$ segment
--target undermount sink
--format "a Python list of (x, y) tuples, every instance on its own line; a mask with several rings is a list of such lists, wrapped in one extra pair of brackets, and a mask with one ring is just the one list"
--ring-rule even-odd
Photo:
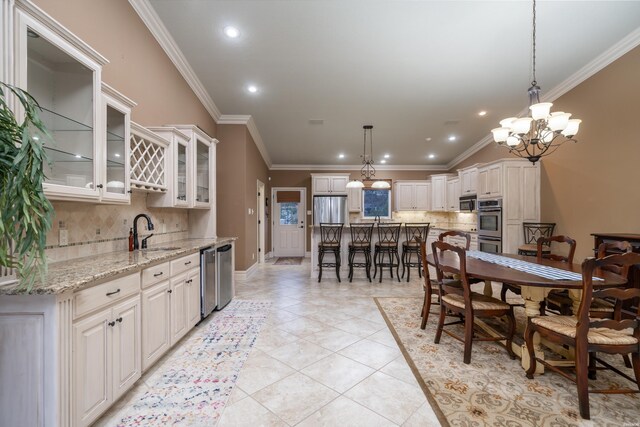
[(154, 248), (146, 248), (141, 250), (150, 251), (169, 251), (181, 249), (178, 247), (156, 247)]

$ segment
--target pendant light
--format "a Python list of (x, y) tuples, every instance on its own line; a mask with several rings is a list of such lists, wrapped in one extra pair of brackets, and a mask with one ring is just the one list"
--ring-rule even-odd
[[(345, 186), (348, 188), (364, 188), (364, 181), (374, 181), (370, 188), (379, 189), (389, 189), (390, 185), (387, 181), (381, 180), (374, 180), (371, 178), (375, 176), (375, 174), (372, 145), (372, 133), (373, 125), (364, 125), (363, 128), (364, 133), (363, 142), (363, 155), (361, 156), (363, 164), (361, 171), (362, 180), (352, 180)], [(367, 138), (369, 141), (369, 152), (367, 155)]]

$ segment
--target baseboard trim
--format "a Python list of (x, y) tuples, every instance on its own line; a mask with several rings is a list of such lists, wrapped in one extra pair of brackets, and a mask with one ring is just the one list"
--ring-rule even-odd
[(305, 258), (310, 258), (311, 256), (311, 251), (306, 251), (305, 254)]
[(257, 262), (252, 265), (246, 270), (242, 271), (243, 270), (236, 270), (234, 274), (235, 278), (235, 280), (241, 281), (245, 281), (246, 280), (257, 271), (259, 265)]
[(272, 250), (271, 252), (266, 253), (265, 256), (265, 260), (270, 259), (274, 257)]

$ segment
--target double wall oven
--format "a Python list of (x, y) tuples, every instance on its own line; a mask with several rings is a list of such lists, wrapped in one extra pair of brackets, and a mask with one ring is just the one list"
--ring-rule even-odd
[(478, 215), (478, 249), (483, 252), (502, 253), (502, 199), (489, 199), (487, 200), (479, 200), (477, 209)]

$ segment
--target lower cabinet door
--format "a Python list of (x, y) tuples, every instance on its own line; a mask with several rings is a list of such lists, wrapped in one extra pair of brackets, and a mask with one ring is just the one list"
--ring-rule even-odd
[(111, 325), (111, 312), (110, 308), (78, 322), (73, 325), (73, 365), (74, 397), (73, 401), (76, 426), (87, 426), (111, 405), (111, 389), (112, 385), (111, 376)]
[(187, 305), (186, 301), (187, 295), (187, 273), (184, 273), (171, 278), (171, 294), (170, 298), (171, 314), (171, 337), (170, 344), (172, 346), (184, 336), (188, 330), (187, 323)]
[(170, 301), (170, 296), (171, 287), (169, 281), (164, 281), (142, 292), (142, 370), (145, 371), (170, 348), (171, 344), (170, 321), (171, 316)]
[(200, 321), (201, 314), (200, 305), (200, 288), (201, 284), (200, 277), (200, 269), (198, 268), (188, 272), (187, 287), (187, 310), (186, 308), (187, 316), (187, 324), (189, 330)]
[(140, 297), (138, 296), (122, 303), (113, 308), (113, 338), (113, 401), (115, 401), (135, 383), (141, 376), (141, 340)]

